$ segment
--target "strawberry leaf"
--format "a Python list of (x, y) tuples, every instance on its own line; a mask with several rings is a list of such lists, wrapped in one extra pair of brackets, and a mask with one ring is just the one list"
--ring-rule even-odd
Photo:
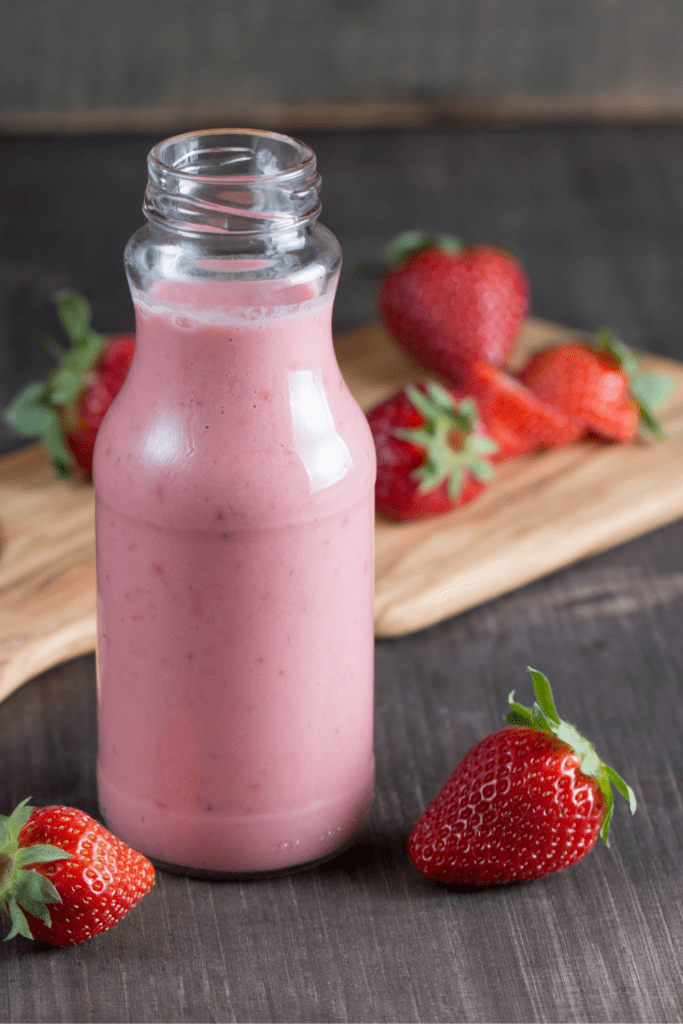
[(82, 296), (75, 291), (64, 289), (55, 294), (58, 316), (72, 345), (75, 346), (82, 342), (89, 329), (91, 317), (91, 308), (89, 302)]
[(512, 709), (503, 719), (512, 725), (526, 727), (535, 727), (535, 723), (532, 716), (530, 709), (514, 701), (514, 690), (509, 694), (508, 701)]
[(76, 399), (82, 387), (82, 375), (76, 372), (67, 365), (64, 365), (56, 370), (52, 377), (52, 390), (50, 396), (50, 400), (53, 405), (64, 405), (68, 404)]
[(29, 799), (25, 799), (14, 810), (10, 816), (0, 816), (0, 907), (11, 917), (12, 927), (6, 938), (10, 939), (17, 934), (33, 938), (24, 911), (50, 925), (51, 921), (47, 904), (61, 902), (61, 898), (54, 884), (40, 872), (33, 869), (31, 865), (70, 858), (70, 854), (58, 847), (46, 844), (37, 844), (31, 847), (19, 847), (20, 836), (34, 809), (29, 803)]
[(600, 834), (606, 846), (609, 846), (609, 829), (613, 814), (614, 804), (614, 796), (612, 788), (606, 780), (599, 776), (597, 780), (604, 798), (606, 808), (600, 831)]
[(6, 901), (6, 906), (12, 922), (12, 928), (3, 941), (7, 941), (19, 934), (28, 939), (33, 939), (28, 923), (24, 913), (19, 906), (13, 897), (9, 897)]
[(50, 400), (50, 388), (48, 384), (32, 384), (19, 394), (5, 412), (5, 417), (10, 426), (21, 436), (37, 438), (50, 455), (57, 474), (62, 477), (68, 476), (72, 465), (72, 456), (64, 441), (62, 424), (59, 415)]
[(390, 266), (403, 262), (424, 249), (436, 247), (454, 255), (460, 252), (464, 246), (457, 238), (445, 234), (429, 232), (418, 230), (410, 230), (397, 235), (387, 246), (385, 252), (386, 258)]
[(614, 769), (606, 765), (602, 765), (602, 772), (628, 802), (632, 814), (636, 814), (637, 804), (635, 794), (633, 790), (619, 775)]
[[(71, 343), (65, 350), (49, 339), (45, 343), (59, 363), (46, 382), (32, 384), (23, 390), (5, 411), (6, 422), (21, 436), (36, 438), (48, 452), (58, 477), (70, 476), (75, 461), (66, 442), (67, 433), (65, 423), (79, 418), (78, 400), (88, 385), (89, 378), (107, 344), (107, 338), (90, 327), (91, 307), (84, 297), (70, 290), (63, 290), (55, 294), (58, 316)], [(61, 414), (58, 410), (73, 406)]]
[(40, 883), (47, 880), (34, 871), (21, 871), (17, 875), (13, 891), (14, 898), (21, 908), (33, 916), (42, 920), (49, 926), (52, 922), (45, 902), (62, 902), (55, 889), (56, 899), (52, 896), (46, 901), (44, 897), (44, 890)]
[(637, 401), (648, 406), (660, 403), (670, 396), (674, 387), (673, 380), (666, 375), (653, 372), (638, 374), (631, 383), (631, 393)]
[(427, 493), (445, 483), (448, 496), (455, 502), (462, 492), (468, 473), (481, 482), (486, 482), (493, 477), (493, 468), (484, 457), (498, 450), (498, 445), (493, 439), (478, 433), (479, 416), (475, 402), (470, 398), (460, 400), (440, 384), (430, 381), (423, 385), (424, 390), (412, 384), (405, 385), (405, 392), (412, 405), (423, 417), (425, 423), (415, 428), (397, 429), (394, 435), (415, 445), (424, 451), (424, 461), (412, 472), (421, 494)]
[(673, 381), (669, 376), (653, 372), (642, 373), (637, 358), (630, 348), (608, 328), (602, 328), (595, 337), (594, 346), (597, 350), (615, 359), (628, 380), (630, 393), (638, 407), (641, 425), (650, 431), (658, 438), (662, 438), (664, 434), (659, 420), (655, 417), (651, 407), (666, 399), (673, 389)]
[[(487, 483), (493, 479), (495, 473), (492, 464), (482, 459), (474, 459), (470, 465), (469, 470), (471, 474), (478, 482)], [(488, 452), (492, 453), (497, 450), (497, 444), (495, 449), (489, 447)], [(482, 438), (481, 441), (486, 440)]]
[(5, 418), (9, 425), (18, 433), (24, 436), (37, 436), (41, 434), (49, 417), (55, 411), (50, 408), (48, 400), (48, 389), (46, 384), (34, 383), (25, 388), (5, 411)]
[(97, 332), (89, 330), (74, 349), (68, 354), (67, 361), (69, 366), (83, 375), (93, 368), (105, 346), (106, 338)]
[(597, 350), (615, 359), (629, 378), (639, 373), (639, 363), (634, 353), (622, 340), (617, 337), (611, 328), (604, 328), (597, 332), (595, 340), (595, 346)]
[(632, 789), (615, 770), (602, 762), (593, 745), (581, 735), (575, 727), (559, 718), (557, 714), (549, 682), (543, 674), (529, 667), (537, 700), (531, 709), (514, 702), (514, 690), (508, 698), (512, 711), (505, 716), (505, 720), (512, 725), (538, 729), (550, 733), (566, 744), (579, 758), (582, 773), (595, 780), (604, 798), (606, 810), (600, 834), (607, 845), (609, 826), (612, 815), (614, 799), (612, 784), (628, 802), (632, 813), (636, 811), (636, 799)]
[(69, 859), (73, 855), (58, 847), (47, 844), (37, 844), (32, 846), (20, 848), (16, 858), (16, 864), (20, 867), (42, 863), (50, 862), (61, 859)]
[(31, 798), (29, 797), (21, 801), (9, 816), (0, 815), (0, 822), (4, 831), (4, 841), (11, 839), (16, 841), (21, 831), (30, 817), (34, 809), (29, 803)]
[(528, 670), (532, 676), (535, 694), (538, 704), (543, 711), (546, 717), (556, 724), (560, 723), (555, 707), (549, 682), (546, 676), (530, 667)]

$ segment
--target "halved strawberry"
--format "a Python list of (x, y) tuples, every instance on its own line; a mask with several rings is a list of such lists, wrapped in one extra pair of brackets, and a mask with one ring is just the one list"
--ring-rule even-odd
[(62, 290), (55, 297), (58, 315), (71, 344), (67, 351), (51, 342), (51, 349), (58, 360), (58, 365), (45, 382), (30, 385), (16, 397), (5, 413), (8, 422), (19, 435), (38, 439), (51, 457), (56, 473), (61, 477), (68, 477), (76, 464), (88, 478), (92, 475), (92, 455), (97, 431), (107, 410), (123, 383), (133, 356), (135, 337), (131, 334), (103, 335), (91, 329), (91, 309), (87, 300), (74, 291)]
[(475, 398), (479, 412), (488, 432), (500, 447), (494, 457), (496, 461), (544, 448), (561, 447), (574, 443), (585, 431), (583, 422), (543, 401), (507, 372), (482, 361), (477, 361), (468, 367), (464, 382), (464, 389)]
[(582, 339), (563, 343), (546, 348), (532, 355), (519, 373), (519, 380), (540, 399), (582, 422), (588, 430), (609, 440), (627, 442), (634, 438), (640, 424), (661, 437), (661, 428), (650, 407), (665, 397), (672, 384), (664, 374), (641, 374), (636, 356), (608, 328), (597, 334), (594, 344)]

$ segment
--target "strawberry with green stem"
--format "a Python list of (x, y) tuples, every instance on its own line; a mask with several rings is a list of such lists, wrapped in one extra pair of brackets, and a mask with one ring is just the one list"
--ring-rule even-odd
[(468, 503), (482, 491), (493, 475), (489, 459), (498, 447), (486, 433), (480, 421), (473, 401), (434, 382), (426, 382), (401, 388), (367, 414), (377, 453), (376, 506), (379, 513), (391, 518), (404, 521), (438, 514)]
[(141, 854), (134, 851), (87, 814), (74, 808), (58, 806), (34, 808), (24, 799), (9, 816), (0, 816), (0, 909), (12, 920), (7, 940), (18, 934), (59, 946), (78, 944), (117, 924), (153, 887), (155, 873), (152, 864)]
[(510, 352), (529, 307), (530, 285), (521, 264), (512, 255), (497, 247), (482, 244), (466, 245), (449, 236), (412, 231), (402, 234), (390, 244), (387, 251), (391, 268), (383, 279), (378, 292), (379, 317), (395, 341), (424, 366), (441, 373), (454, 384), (459, 384), (468, 365), (477, 359), (501, 366)]
[(447, 883), (492, 885), (542, 877), (575, 864), (591, 850), (600, 834), (607, 845), (614, 800), (612, 785), (628, 800), (632, 814), (637, 807), (632, 788), (598, 756), (592, 744), (558, 716), (548, 679), (531, 668), (536, 701), (531, 709), (516, 702), (510, 693), (509, 726), (483, 738), (469, 750), (412, 830), (407, 847), (414, 866), (427, 878)]
[(634, 439), (640, 425), (660, 438), (663, 431), (651, 408), (668, 396), (672, 386), (670, 378), (660, 373), (643, 373), (633, 352), (609, 329), (603, 329), (597, 334), (594, 342), (574, 340), (547, 347), (533, 354), (519, 372), (518, 379), (539, 399), (583, 424), (586, 429), (608, 440), (628, 442)]
[(74, 291), (64, 290), (56, 294), (57, 313), (71, 345), (66, 350), (50, 341), (49, 348), (59, 364), (45, 382), (31, 384), (19, 394), (5, 412), (6, 420), (19, 435), (38, 439), (49, 454), (58, 477), (68, 477), (76, 465), (89, 478), (92, 474), (92, 458), (96, 435), (105, 413), (124, 382), (133, 355), (135, 340), (132, 334), (102, 335), (91, 328), (91, 309), (87, 300)]

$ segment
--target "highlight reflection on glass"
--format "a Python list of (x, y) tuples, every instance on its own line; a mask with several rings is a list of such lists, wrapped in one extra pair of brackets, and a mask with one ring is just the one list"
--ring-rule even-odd
[(337, 432), (324, 388), (321, 373), (309, 370), (299, 370), (288, 373), (289, 396), (292, 418), (294, 447), (307, 472), (312, 493), (330, 486), (343, 478), (354, 464), (347, 445)]

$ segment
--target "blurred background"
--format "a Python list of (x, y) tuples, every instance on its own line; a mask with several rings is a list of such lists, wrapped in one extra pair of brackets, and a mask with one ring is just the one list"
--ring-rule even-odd
[[(41, 378), (51, 367), (42, 339), (57, 332), (50, 297), (59, 286), (77, 288), (93, 302), (95, 326), (106, 333), (134, 328), (122, 263), (123, 245), (140, 223), (147, 150), (164, 136), (201, 127), (252, 126), (294, 133), (315, 148), (323, 178), (323, 221), (339, 236), (345, 256), (334, 323), (338, 331), (373, 319), (375, 282), (353, 274), (355, 264), (377, 259), (387, 238), (404, 228), (424, 227), (506, 245), (520, 256), (532, 281), (534, 314), (589, 330), (611, 323), (629, 343), (674, 357), (683, 355), (680, 337), (683, 318), (683, 144), (682, 3), (678, 0), (294, 0), (162, 0), (0, 0), (0, 408), (28, 381)], [(0, 424), (0, 452), (18, 443), (4, 423)]]

